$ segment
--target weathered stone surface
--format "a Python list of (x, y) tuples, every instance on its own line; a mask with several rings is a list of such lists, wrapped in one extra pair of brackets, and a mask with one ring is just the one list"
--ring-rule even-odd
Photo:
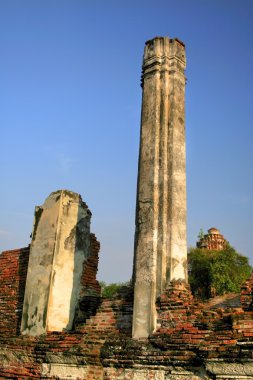
[(155, 299), (164, 290), (171, 280), (187, 280), (186, 210), (186, 192), (184, 98), (185, 90), (185, 49), (183, 43), (176, 39), (170, 39), (166, 37), (158, 37), (146, 43), (143, 62), (143, 75), (142, 79), (143, 93), (138, 179), (134, 267), (133, 276), (135, 292), (134, 301), (133, 338), (148, 337), (155, 328)]
[(78, 366), (74, 364), (48, 364), (44, 363), (43, 365), (42, 363), (42, 376), (49, 377), (57, 378), (58, 379), (84, 379), (88, 372), (88, 368), (82, 366)]
[(23, 309), (21, 330), (23, 334), (38, 335), (45, 333), (47, 331), (61, 331), (64, 329), (71, 329), (80, 289), (80, 285), (84, 262), (88, 257), (90, 253), (90, 220), (91, 214), (89, 210), (78, 194), (65, 190), (61, 190), (51, 194), (46, 200), (42, 207), (37, 207), (35, 213), (34, 229), (33, 230)]
[(151, 370), (145, 369), (147, 370), (139, 369), (121, 369), (107, 368), (105, 371), (104, 380), (116, 379), (116, 378), (120, 380), (144, 380), (148, 379), (157, 380), (165, 380), (165, 375), (163, 370)]
[(253, 377), (253, 362), (241, 363), (223, 363), (219, 360), (215, 360), (211, 361), (207, 361), (206, 368), (209, 373), (216, 376), (217, 379), (223, 378), (227, 379), (230, 378), (234, 379), (247, 378), (252, 379)]

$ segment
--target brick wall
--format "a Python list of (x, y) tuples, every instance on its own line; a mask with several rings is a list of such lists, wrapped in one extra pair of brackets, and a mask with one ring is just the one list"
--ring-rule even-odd
[(90, 234), (91, 253), (87, 261), (84, 265), (83, 272), (81, 280), (82, 289), (82, 293), (81, 296), (87, 295), (94, 294), (94, 293), (100, 295), (101, 291), (101, 287), (99, 283), (96, 279), (96, 278), (98, 267), (99, 256), (100, 244), (97, 240), (95, 234)]
[(18, 335), (22, 316), (22, 311), (25, 287), (26, 278), (29, 256), (29, 247), (26, 248), (13, 250), (3, 252), (0, 256), (0, 335), (4, 335), (8, 336), (13, 335)]
[(241, 295), (240, 300), (243, 308), (247, 311), (253, 310), (253, 273), (252, 273), (250, 278), (242, 285), (241, 290)]
[(95, 234), (90, 234), (90, 255), (87, 260), (84, 264), (83, 271), (81, 279), (81, 287), (79, 297), (79, 301), (76, 310), (74, 322), (74, 329), (77, 329), (79, 325), (82, 325), (90, 317), (95, 314), (101, 302), (101, 287), (99, 283), (96, 278), (98, 267), (99, 256), (100, 244), (97, 240)]

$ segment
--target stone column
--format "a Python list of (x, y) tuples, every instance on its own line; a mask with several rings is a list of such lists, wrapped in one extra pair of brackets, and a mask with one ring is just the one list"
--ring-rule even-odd
[(78, 194), (65, 190), (61, 190), (51, 194), (41, 207), (36, 207), (29, 261), (22, 317), (21, 330), (23, 334), (34, 335), (39, 335), (49, 331), (59, 331), (72, 328), (74, 316), (80, 290), (80, 283), (84, 262), (90, 254), (90, 222), (91, 212)]
[(187, 281), (186, 211), (186, 180), (185, 157), (185, 78), (184, 71), (186, 62), (185, 57), (185, 45), (177, 39), (170, 39), (166, 37), (158, 37), (146, 42), (143, 61), (142, 86), (143, 90), (138, 178), (134, 264), (133, 274), (134, 294), (133, 338), (146, 338), (155, 330), (156, 320), (155, 301), (157, 296), (161, 294), (171, 280), (178, 279)]

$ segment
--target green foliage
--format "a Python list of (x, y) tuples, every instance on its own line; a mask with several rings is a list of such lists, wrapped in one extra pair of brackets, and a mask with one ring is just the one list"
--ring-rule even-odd
[(106, 284), (105, 282), (101, 281), (100, 280), (101, 289), (101, 293), (102, 297), (109, 298), (113, 298), (114, 295), (124, 286), (130, 285), (129, 284), (129, 282), (121, 283), (116, 283)]
[(198, 239), (201, 240), (203, 238), (204, 238), (205, 235), (203, 230), (201, 227), (198, 235)]
[(243, 282), (245, 282), (250, 276), (252, 269), (249, 263), (248, 258), (236, 252), (234, 248), (228, 245), (224, 250), (219, 251), (194, 248), (190, 249), (188, 254), (189, 270), (189, 281), (193, 293), (198, 296), (204, 299), (209, 298), (214, 295), (222, 295), (226, 293), (240, 292), (240, 288)]

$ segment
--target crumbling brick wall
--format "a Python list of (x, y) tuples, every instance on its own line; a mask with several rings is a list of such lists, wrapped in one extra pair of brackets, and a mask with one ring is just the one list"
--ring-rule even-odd
[(250, 278), (242, 285), (241, 290), (241, 294), (240, 301), (244, 310), (248, 311), (253, 310), (253, 273), (252, 273)]
[[(37, 337), (21, 336), (19, 331), (29, 254), (29, 248), (5, 252), (0, 255), (0, 379), (39, 379), (62, 378), (59, 373), (64, 373), (75, 378), (75, 373), (85, 380), (125, 379), (146, 378), (166, 378), (184, 380), (186, 375), (188, 379), (216, 379), (215, 371), (221, 371), (233, 378), (234, 365), (238, 374), (242, 369), (253, 373), (253, 350), (253, 312), (250, 308), (252, 301), (253, 276), (242, 286), (241, 307), (233, 308), (228, 307), (211, 309), (209, 305), (201, 303), (193, 297), (188, 286), (179, 282), (172, 282), (167, 290), (160, 297), (157, 302), (158, 327), (156, 332), (147, 339), (138, 341), (131, 338), (131, 330), (133, 307), (133, 295), (131, 287), (123, 287), (117, 296), (110, 300), (99, 297), (100, 287), (96, 279), (99, 245), (94, 235), (91, 235), (91, 254), (85, 264), (82, 279), (82, 300), (86, 300), (86, 308), (90, 314), (76, 325), (75, 331), (67, 332), (53, 332)], [(92, 299), (100, 301), (93, 310)], [(216, 364), (214, 372), (211, 371), (213, 360)]]
[(82, 277), (81, 279), (82, 293), (81, 295), (86, 295), (95, 294), (93, 293), (100, 295), (101, 291), (101, 287), (99, 283), (96, 278), (98, 267), (100, 244), (96, 238), (95, 234), (91, 233), (90, 236), (90, 245), (91, 253), (84, 265)]
[(95, 234), (90, 233), (90, 254), (87, 260), (84, 264), (83, 269), (81, 280), (81, 285), (78, 304), (76, 308), (74, 323), (74, 329), (76, 329), (79, 325), (84, 323), (88, 318), (95, 314), (101, 302), (101, 287), (99, 283), (96, 278), (98, 267), (100, 244), (97, 240)]
[(26, 279), (29, 256), (29, 247), (3, 252), (0, 256), (0, 335), (4, 335), (8, 336), (13, 335), (18, 335), (22, 316), (22, 311), (25, 288)]
[[(10, 338), (0, 334), (0, 379), (55, 378), (55, 373), (60, 378), (65, 378), (76, 373), (84, 373), (78, 377), (87, 380), (106, 380), (146, 378), (188, 380), (219, 378), (211, 371), (210, 377), (206, 367), (210, 361), (215, 361), (216, 368), (214, 372), (220, 368), (233, 379), (234, 366), (239, 374), (241, 370), (253, 371), (251, 363), (253, 356), (252, 348), (253, 340), (253, 312), (241, 309), (211, 310), (193, 298), (188, 287), (178, 283), (172, 283), (170, 287), (158, 301), (157, 305), (160, 325), (155, 333), (149, 339), (133, 340), (131, 336), (132, 302), (132, 288), (126, 288), (112, 300), (103, 299), (95, 314), (79, 325), (77, 330), (72, 332), (55, 332), (49, 333), (45, 336), (35, 337), (18, 336)], [(59, 376), (64, 372), (66, 377)]]

